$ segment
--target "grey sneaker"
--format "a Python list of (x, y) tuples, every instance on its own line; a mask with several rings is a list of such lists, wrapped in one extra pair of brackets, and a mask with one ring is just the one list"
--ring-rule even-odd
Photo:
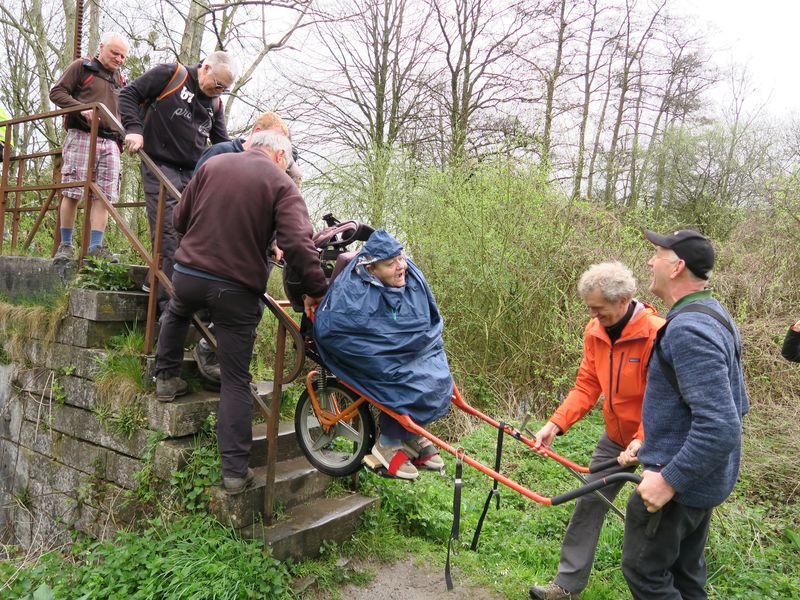
[(203, 376), (215, 383), (221, 383), (221, 372), (219, 363), (216, 354), (205, 339), (201, 339), (192, 351), (198, 369)]
[(86, 256), (106, 260), (113, 264), (119, 263), (119, 259), (117, 255), (110, 252), (107, 247), (102, 245), (99, 245), (89, 249)]
[(178, 396), (185, 395), (188, 391), (188, 385), (184, 380), (176, 376), (169, 377), (160, 373), (156, 378), (156, 396), (158, 401), (165, 402), (170, 402)]
[(530, 590), (530, 598), (533, 600), (576, 600), (580, 598), (580, 592), (572, 593), (559, 586), (554, 581), (544, 586), (533, 586)]
[(251, 486), (254, 480), (254, 471), (249, 467), (244, 477), (223, 477), (223, 486), (228, 495), (236, 495), (242, 493)]
[(445, 466), (436, 446), (429, 440), (422, 436), (417, 436), (416, 438), (412, 438), (403, 442), (406, 452), (412, 460), (413, 464), (424, 469), (436, 471), (441, 471)]
[(412, 464), (406, 451), (403, 445), (391, 446), (382, 446), (378, 440), (374, 445), (371, 452), (387, 470), (389, 475), (393, 477), (410, 480), (416, 480), (419, 474), (417, 468)]
[(73, 245), (68, 243), (61, 243), (58, 248), (53, 258), (53, 262), (65, 262), (73, 260), (74, 258), (75, 249)]

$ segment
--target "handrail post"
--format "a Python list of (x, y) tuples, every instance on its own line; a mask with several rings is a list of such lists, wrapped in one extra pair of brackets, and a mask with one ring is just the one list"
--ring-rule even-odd
[(282, 393), (286, 330), (284, 325), (279, 319), (276, 337), (276, 350), (274, 366), (274, 379), (271, 396), (270, 413), (267, 423), (267, 458), (266, 481), (264, 496), (264, 516), (265, 522), (270, 525), (273, 521), (275, 488), (275, 477), (277, 457), (278, 430), (280, 417), (280, 408), (282, 397)]
[(3, 141), (2, 160), (0, 164), (0, 252), (2, 254), (5, 234), (5, 217), (7, 202), (8, 190), (8, 179), (10, 168), (10, 155), (11, 125), (6, 125), (5, 132), (5, 137)]
[[(87, 161), (86, 180), (83, 187), (84, 219), (82, 235), (81, 248), (79, 255), (78, 265), (80, 266), (88, 248), (91, 228), (92, 193), (91, 188), (91, 182), (94, 181), (94, 176), (96, 156), (96, 145), (98, 136), (99, 122), (99, 114), (96, 103), (92, 107), (92, 116), (90, 130), (89, 150)], [(60, 213), (60, 203), (59, 205), (59, 215)]]
[[(14, 209), (12, 213), (12, 224), (11, 247), (12, 254), (16, 252), (19, 229), (20, 213), (22, 194), (20, 191), (16, 191), (15, 198)], [(21, 187), (24, 177), (24, 162), (20, 162), (17, 166), (17, 188)]]
[(152, 257), (152, 262), (148, 264), (149, 269), (148, 273), (150, 290), (149, 294), (146, 330), (145, 335), (145, 346), (144, 350), (146, 354), (150, 354), (152, 350), (154, 338), (155, 316), (157, 309), (158, 289), (160, 284), (157, 276), (157, 272), (160, 268), (161, 248), (163, 233), (163, 228), (166, 199), (166, 189), (162, 182), (159, 189), (158, 205), (156, 213), (155, 232), (153, 240)]

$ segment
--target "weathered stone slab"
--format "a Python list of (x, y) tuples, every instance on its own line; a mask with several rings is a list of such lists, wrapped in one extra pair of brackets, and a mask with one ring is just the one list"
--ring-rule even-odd
[(108, 451), (105, 475), (105, 479), (116, 484), (125, 489), (134, 489), (139, 486), (134, 476), (141, 470), (143, 465), (142, 461), (112, 451)]
[(182, 438), (163, 440), (157, 443), (154, 455), (153, 471), (156, 476), (162, 479), (168, 479), (173, 470), (180, 470), (185, 467), (192, 453), (197, 444), (197, 440), (196, 436), (187, 436)]
[[(278, 462), (276, 466), (275, 485), (275, 500), (289, 508), (305, 503), (323, 494), (331, 478), (318, 471), (304, 458), (296, 458), (291, 460)], [(209, 489), (211, 498), (210, 510), (220, 521), (239, 529), (262, 521), (264, 498), (264, 490), (266, 482), (266, 467), (255, 468), (256, 477), (252, 488), (238, 495), (230, 496), (219, 485)]]
[(34, 365), (50, 369), (62, 369), (68, 367), (73, 367), (73, 374), (79, 377), (90, 379), (97, 373), (100, 361), (105, 357), (106, 352), (102, 350), (86, 348), (79, 348), (55, 342), (47, 344), (39, 340), (30, 339), (24, 343), (24, 350), (29, 362)]
[(75, 263), (56, 265), (49, 259), (19, 256), (4, 256), (0, 262), (0, 293), (13, 300), (60, 291), (72, 280), (75, 274)]
[(128, 323), (116, 321), (97, 321), (69, 316), (62, 320), (55, 336), (55, 341), (63, 344), (87, 348), (103, 348), (110, 338), (125, 333), (129, 327)]
[(62, 464), (87, 474), (106, 473), (109, 450), (70, 436), (42, 425), (37, 426), (34, 422), (24, 421), (22, 428), (20, 442), (23, 446), (49, 458), (56, 460)]
[(110, 321), (129, 322), (136, 321), (145, 322), (146, 316), (148, 295), (140, 291), (130, 292), (90, 290), (73, 287), (70, 291), (70, 315), (94, 321)]
[(18, 390), (29, 392), (35, 395), (50, 397), (54, 375), (54, 370), (38, 367), (18, 366), (13, 376), (12, 383)]
[(204, 391), (200, 391), (177, 399), (168, 403), (160, 402), (152, 396), (143, 396), (142, 401), (145, 416), (151, 429), (166, 432), (169, 437), (179, 437), (196, 433), (200, 430), (203, 423), (210, 414), (217, 411), (219, 403), (219, 396), (215, 393)]
[(365, 497), (357, 494), (350, 494), (336, 498), (322, 498), (295, 508), (287, 513), (287, 518), (269, 527), (257, 523), (241, 530), (242, 537), (259, 541), (272, 550), (272, 555), (279, 560), (284, 560), (289, 557), (306, 558), (317, 556), (324, 540), (341, 542), (350, 537), (355, 529), (361, 515), (366, 508), (376, 503), (378, 499)]
[(105, 429), (95, 414), (89, 411), (67, 405), (50, 405), (39, 408), (32, 402), (27, 402), (25, 416), (30, 421), (40, 421), (43, 425), (66, 434), (113, 450), (134, 458), (142, 458), (146, 449), (148, 436), (154, 432), (142, 428), (129, 437)]
[(21, 424), (24, 414), (27, 398), (17, 393), (12, 386), (11, 382), (14, 376), (15, 370), (4, 365), (0, 367), (0, 437), (14, 441), (18, 441)]

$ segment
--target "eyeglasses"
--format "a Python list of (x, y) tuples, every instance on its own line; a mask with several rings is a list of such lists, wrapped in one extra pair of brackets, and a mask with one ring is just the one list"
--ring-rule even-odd
[(228, 93), (232, 87), (229, 85), (224, 85), (219, 82), (213, 74), (210, 74), (214, 82), (214, 89), (221, 93)]

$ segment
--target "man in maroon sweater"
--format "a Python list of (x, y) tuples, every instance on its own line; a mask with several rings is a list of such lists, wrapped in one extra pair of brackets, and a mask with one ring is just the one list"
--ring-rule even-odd
[(156, 361), (157, 399), (168, 402), (187, 391), (186, 383), (179, 377), (185, 338), (193, 312), (207, 308), (214, 323), (221, 374), (221, 387), (217, 429), (222, 465), (224, 488), (233, 494), (243, 491), (252, 482), (253, 472), (248, 466), (251, 443), (252, 411), (249, 364), (262, 311), (260, 296), (265, 290), (268, 271), (267, 252), (274, 231), (287, 262), (303, 276), (306, 311), (319, 302), (327, 287), (317, 251), (312, 241), (312, 230), (305, 203), (296, 186), (284, 170), (292, 149), (288, 138), (272, 131), (254, 134), (248, 151), (218, 155), (206, 162), (190, 181), (173, 213), (173, 228), (183, 236), (176, 251), (173, 278), (174, 294), (165, 311), (158, 342)]

